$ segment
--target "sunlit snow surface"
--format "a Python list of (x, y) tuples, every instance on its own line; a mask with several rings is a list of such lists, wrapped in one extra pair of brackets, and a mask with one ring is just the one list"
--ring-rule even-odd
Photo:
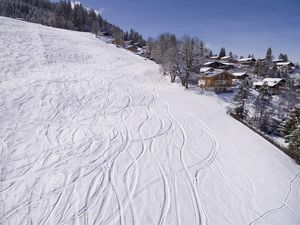
[(248, 224), (275, 225), (300, 225), (300, 168), (292, 160), (266, 141), (227, 115), (222, 102), (215, 97), (184, 90), (179, 84), (172, 84), (162, 76), (157, 65), (131, 53), (100, 41), (91, 34), (67, 31), (0, 17), (0, 206), (0, 224), (8, 225), (27, 224), (52, 224), (165, 225), (239, 225)]

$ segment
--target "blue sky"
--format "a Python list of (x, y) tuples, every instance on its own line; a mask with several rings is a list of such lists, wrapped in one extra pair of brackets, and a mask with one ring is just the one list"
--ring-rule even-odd
[(81, 0), (81, 3), (89, 7), (101, 10), (106, 19), (126, 30), (133, 28), (138, 31), (145, 37), (155, 37), (159, 34), (165, 32), (175, 33), (179, 38), (185, 34), (197, 36), (206, 42), (215, 53), (219, 52), (220, 47), (224, 46), (228, 52), (232, 51), (237, 54), (246, 56), (250, 53), (258, 57), (264, 56), (268, 47), (272, 47), (275, 56), (277, 57), (280, 52), (287, 53), (292, 60), (300, 62), (300, 0), (188, 0), (91, 0)]

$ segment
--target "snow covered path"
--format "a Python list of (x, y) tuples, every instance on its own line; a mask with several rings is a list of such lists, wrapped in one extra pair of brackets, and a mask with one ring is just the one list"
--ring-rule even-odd
[(186, 225), (225, 225), (261, 224), (300, 225), (300, 168), (281, 152), (257, 135), (227, 115), (223, 105), (214, 96), (206, 96), (184, 90), (180, 86), (168, 83), (160, 74), (158, 65), (96, 39), (90, 34), (61, 30), (0, 17), (0, 211), (0, 224), (50, 224), (59, 224)]

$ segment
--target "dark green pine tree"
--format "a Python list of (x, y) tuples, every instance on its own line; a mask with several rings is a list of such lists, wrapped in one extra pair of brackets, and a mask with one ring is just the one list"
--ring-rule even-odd
[(297, 157), (298, 162), (300, 159), (300, 126), (298, 123), (298, 125), (294, 131), (289, 135), (289, 143), (288, 147), (290, 151), (292, 151)]
[(284, 62), (288, 62), (288, 58), (287, 54), (280, 53), (278, 58), (284, 61)]
[(239, 88), (234, 98), (234, 110), (236, 115), (242, 120), (246, 118), (248, 113), (248, 110), (246, 106), (246, 102), (249, 96), (250, 92), (251, 82), (248, 80), (250, 79), (244, 79), (239, 87)]
[(266, 82), (261, 86), (261, 88), (259, 90), (259, 94), (254, 102), (255, 116), (255, 120), (256, 126), (262, 130), (263, 131), (267, 131), (267, 128), (269, 124), (269, 121), (272, 115), (272, 95)]
[(219, 55), (219, 58), (221, 58), (225, 56), (226, 56), (226, 51), (224, 47), (221, 47)]
[(276, 64), (274, 64), (271, 69), (270, 72), (270, 76), (275, 78), (279, 77), (279, 72), (277, 67)]
[(283, 122), (279, 130), (280, 130), (282, 135), (285, 139), (285, 142), (288, 143), (289, 143), (290, 136), (289, 135), (297, 129), (297, 128), (300, 124), (300, 106), (295, 106), (289, 113), (287, 117)]
[(55, 11), (55, 26), (59, 28), (66, 28), (66, 22), (64, 8), (63, 3), (65, 2), (59, 2), (61, 3), (57, 4)]
[(269, 47), (266, 54), (266, 58), (265, 58), (267, 62), (272, 62), (274, 57), (273, 57), (272, 53), (272, 49), (270, 48)]

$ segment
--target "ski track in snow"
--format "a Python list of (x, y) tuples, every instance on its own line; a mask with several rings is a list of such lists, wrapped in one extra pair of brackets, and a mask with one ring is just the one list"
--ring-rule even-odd
[[(173, 224), (180, 225), (237, 224), (237, 220), (249, 225), (256, 224), (281, 209), (288, 208), (289, 201), (299, 198), (298, 193), (291, 195), (299, 177), (299, 168), (279, 153), (279, 158), (292, 167), (287, 176), (295, 176), (290, 181), (287, 194), (283, 193), (282, 206), (276, 208), (267, 206), (260, 208), (254, 200), (257, 192), (251, 176), (247, 174), (246, 169), (241, 169), (240, 176), (246, 181), (237, 188), (230, 178), (230, 174), (223, 170), (221, 161), (222, 145), (220, 138), (209, 125), (207, 120), (184, 109), (174, 110), (174, 102), (170, 103), (163, 97), (167, 84), (160, 75), (158, 66), (130, 53), (106, 44), (89, 34), (60, 30), (0, 17), (0, 81), (0, 224), (110, 224), (131, 225), (150, 224), (166, 225)], [(229, 199), (239, 199), (240, 193), (228, 194), (228, 208), (241, 211), (234, 218), (221, 213), (225, 209), (220, 205), (214, 205), (227, 194), (219, 192), (211, 193), (215, 187), (224, 185), (239, 191), (246, 195), (245, 200), (240, 199), (238, 208)], [(294, 207), (295, 218), (290, 219), (295, 222), (300, 215)], [(178, 88), (177, 94), (183, 93), (189, 96), (183, 89)], [(273, 209), (262, 212), (269, 207)]]

